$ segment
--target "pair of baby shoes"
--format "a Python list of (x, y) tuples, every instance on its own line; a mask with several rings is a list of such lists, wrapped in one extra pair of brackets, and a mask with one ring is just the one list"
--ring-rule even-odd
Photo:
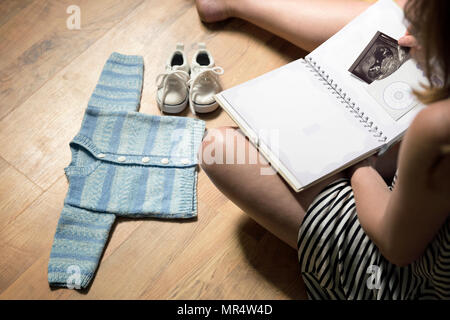
[(171, 114), (183, 111), (189, 102), (192, 114), (213, 112), (219, 106), (214, 98), (215, 94), (221, 91), (221, 87), (218, 76), (224, 73), (223, 68), (215, 66), (214, 60), (204, 43), (199, 43), (198, 48), (193, 57), (189, 67), (184, 50), (184, 45), (179, 42), (166, 63), (165, 72), (159, 75), (156, 80), (157, 88), (156, 98), (158, 106), (162, 112)]

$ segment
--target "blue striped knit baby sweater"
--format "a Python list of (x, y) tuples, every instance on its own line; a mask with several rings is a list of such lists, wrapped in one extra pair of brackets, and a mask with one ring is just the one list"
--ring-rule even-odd
[(58, 224), (48, 266), (48, 280), (50, 285), (74, 288), (85, 288), (90, 283), (97, 267), (116, 215), (132, 218), (145, 217), (168, 218), (191, 218), (197, 215), (196, 185), (197, 179), (197, 153), (204, 133), (205, 125), (204, 121), (185, 117), (148, 115), (137, 112), (140, 102), (143, 74), (143, 58), (139, 56), (130, 56), (112, 52), (104, 67), (97, 85), (89, 101), (80, 130), (70, 144), (73, 159), (65, 171), (70, 184)]

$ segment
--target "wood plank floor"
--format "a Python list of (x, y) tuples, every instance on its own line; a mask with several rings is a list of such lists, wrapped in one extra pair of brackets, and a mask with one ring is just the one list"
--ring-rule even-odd
[[(185, 0), (152, 1), (136, 0), (19, 0), (2, 0), (0, 4), (0, 299), (302, 299), (306, 297), (297, 262), (296, 252), (255, 223), (214, 187), (204, 172), (200, 171), (198, 185), (198, 220), (186, 223), (151, 220), (117, 219), (96, 276), (89, 290), (81, 292), (64, 289), (50, 290), (47, 281), (47, 265), (54, 234), (67, 188), (63, 169), (70, 161), (69, 142), (78, 131), (87, 102), (95, 86), (104, 63), (111, 52), (143, 55), (145, 63), (144, 85), (140, 111), (149, 114), (160, 114), (155, 102), (155, 78), (163, 69), (164, 63), (176, 42), (184, 41), (189, 60), (197, 42), (206, 42), (218, 65), (226, 69), (221, 81), (226, 88), (257, 76), (304, 55), (300, 49), (254, 26), (235, 19), (207, 26), (199, 21), (193, 1)], [(66, 25), (67, 7), (74, 4), (81, 8), (81, 30), (69, 30)], [(208, 128), (234, 124), (224, 111), (219, 110), (204, 117)], [(192, 117), (188, 110), (181, 115)]]

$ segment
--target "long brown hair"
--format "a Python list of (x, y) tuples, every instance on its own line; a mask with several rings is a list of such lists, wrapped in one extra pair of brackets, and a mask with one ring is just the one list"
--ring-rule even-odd
[[(408, 0), (404, 8), (405, 16), (410, 23), (409, 32), (416, 37), (421, 48), (420, 50), (426, 75), (431, 84), (423, 91), (415, 92), (419, 99), (424, 103), (429, 103), (445, 99), (450, 97), (450, 83), (449, 79), (450, 73), (450, 0)], [(436, 82), (436, 70), (438, 70), (440, 81)]]

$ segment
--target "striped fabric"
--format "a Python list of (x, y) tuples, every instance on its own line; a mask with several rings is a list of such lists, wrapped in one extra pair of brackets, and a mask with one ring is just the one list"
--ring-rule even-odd
[(48, 266), (48, 280), (51, 285), (56, 286), (85, 288), (91, 280), (96, 269), (116, 215), (131, 218), (147, 217), (164, 218), (191, 218), (197, 216), (196, 184), (197, 180), (197, 153), (204, 133), (205, 125), (204, 121), (185, 117), (147, 115), (138, 112), (141, 94), (143, 71), (143, 59), (139, 56), (129, 56), (113, 53), (106, 62), (97, 85), (89, 101), (80, 130), (70, 144), (73, 159), (65, 171), (69, 183), (69, 187), (57, 228)]
[(357, 216), (352, 188), (348, 179), (339, 179), (326, 187), (315, 199), (308, 209), (299, 231), (298, 238), (298, 255), (301, 268), (301, 273), (306, 285), (309, 299), (450, 299), (450, 219), (448, 219), (420, 259), (405, 267), (397, 267), (385, 259), (362, 229)]

